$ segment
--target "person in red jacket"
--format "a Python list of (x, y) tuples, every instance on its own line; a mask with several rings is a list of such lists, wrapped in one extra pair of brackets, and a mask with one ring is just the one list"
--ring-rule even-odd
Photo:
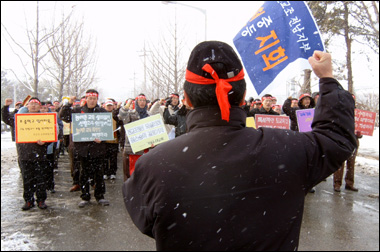
[(293, 251), (298, 249), (298, 245), (306, 193), (315, 185), (338, 169), (344, 160), (348, 158), (356, 147), (354, 132), (354, 102), (351, 95), (333, 78), (330, 54), (316, 51), (309, 61), (315, 73), (320, 79), (320, 87), (321, 95), (319, 105), (316, 109), (311, 133), (261, 127), (257, 129), (246, 127), (246, 113), (240, 106), (244, 103), (246, 88), (243, 67), (238, 56), (228, 44), (217, 41), (206, 41), (197, 45), (193, 50), (188, 61), (184, 91), (186, 101), (193, 109), (188, 113), (186, 121), (188, 132), (182, 136), (161, 144), (140, 157), (136, 164), (135, 171), (123, 185), (123, 197), (126, 208), (134, 223), (141, 232), (155, 239), (157, 250), (282, 250)]

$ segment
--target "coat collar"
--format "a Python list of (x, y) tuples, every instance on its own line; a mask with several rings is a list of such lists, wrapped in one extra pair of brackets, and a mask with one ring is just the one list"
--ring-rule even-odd
[(230, 115), (230, 122), (221, 119), (221, 112), (218, 106), (211, 106), (209, 107), (199, 107), (192, 110), (188, 113), (186, 121), (187, 127), (189, 132), (197, 128), (209, 127), (218, 126), (228, 126), (236, 128), (244, 128), (246, 124), (246, 112), (241, 108), (237, 106), (231, 106)]

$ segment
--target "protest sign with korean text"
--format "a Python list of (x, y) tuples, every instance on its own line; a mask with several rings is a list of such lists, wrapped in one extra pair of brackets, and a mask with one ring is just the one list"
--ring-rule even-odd
[(372, 136), (374, 130), (376, 118), (376, 113), (374, 112), (367, 111), (363, 110), (355, 109), (355, 131), (360, 131), (362, 135), (365, 135)]
[(311, 125), (313, 121), (314, 115), (314, 109), (303, 109), (301, 110), (296, 110), (297, 121), (299, 130), (299, 132), (307, 132), (312, 131)]
[(101, 141), (110, 140), (114, 140), (112, 117), (112, 113), (73, 113), (72, 116), (72, 122), (71, 122), (73, 134), (73, 142), (86, 142), (93, 141), (96, 139), (100, 139)]
[[(272, 82), (274, 87), (276, 85), (285, 85), (284, 78), (279, 78), (275, 81), (276, 77), (285, 72), (285, 68), (289, 68), (286, 74), (293, 74), (295, 70), (311, 69), (307, 59), (313, 55), (314, 50), (324, 51), (324, 46), (318, 28), (310, 11), (305, 2), (301, 1), (266, 1), (233, 39), (234, 44), (242, 59), (246, 71), (258, 95), (261, 95)], [(296, 69), (289, 69), (296, 67)]]
[(15, 123), (16, 143), (36, 143), (39, 139), (43, 142), (56, 142), (58, 137), (57, 132), (57, 113), (36, 113), (18, 114), (18, 112), (15, 116)]
[(167, 133), (162, 119), (159, 113), (155, 115), (129, 123), (125, 124), (124, 127), (133, 152), (136, 153), (140, 151), (148, 148), (154, 145), (154, 146), (169, 140), (169, 138)]
[(290, 121), (288, 116), (272, 115), (260, 114), (256, 114), (255, 117), (256, 127), (265, 127), (272, 128), (285, 129), (289, 129), (290, 127)]

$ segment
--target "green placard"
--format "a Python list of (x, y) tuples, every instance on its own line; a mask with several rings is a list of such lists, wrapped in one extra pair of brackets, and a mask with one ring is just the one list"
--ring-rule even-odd
[(73, 142), (86, 142), (93, 141), (96, 137), (102, 141), (107, 140), (114, 140), (112, 117), (112, 113), (105, 112), (103, 113), (72, 113)]
[(167, 133), (162, 119), (159, 113), (155, 115), (130, 123), (124, 125), (127, 136), (129, 141), (131, 145), (132, 151), (135, 153), (150, 147), (153, 145), (157, 145), (161, 143), (165, 142), (169, 140), (168, 134)]

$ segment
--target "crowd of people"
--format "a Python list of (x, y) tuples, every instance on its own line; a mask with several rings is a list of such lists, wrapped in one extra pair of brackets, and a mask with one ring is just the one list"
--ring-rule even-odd
[[(180, 96), (176, 93), (170, 94), (167, 98), (157, 99), (150, 103), (142, 93), (134, 99), (130, 98), (123, 104), (112, 98), (108, 98), (99, 104), (97, 91), (93, 89), (88, 89), (85, 96), (78, 99), (74, 96), (65, 98), (61, 102), (41, 101), (36, 97), (29, 98), (23, 107), (23, 102), (16, 102), (14, 111), (8, 111), (13, 102), (12, 98), (7, 98), (2, 109), (2, 120), (11, 127), (12, 141), (15, 141), (15, 113), (57, 113), (57, 142), (47, 143), (39, 141), (35, 143), (17, 143), (18, 160), (24, 183), (24, 197), (25, 203), (22, 207), (23, 210), (28, 210), (35, 206), (35, 200), (39, 208), (46, 209), (45, 201), (47, 197), (47, 191), (55, 194), (54, 170), (58, 169), (59, 156), (67, 152), (69, 156), (71, 173), (73, 184), (69, 192), (81, 191), (81, 200), (77, 206), (85, 207), (90, 201), (90, 185), (94, 190), (94, 196), (97, 202), (102, 205), (109, 205), (109, 201), (103, 198), (106, 190), (104, 180), (115, 180), (118, 167), (118, 153), (123, 152), (123, 175), (124, 181), (130, 177), (130, 167), (129, 154), (141, 155), (145, 152), (133, 153), (124, 129), (124, 124), (138, 120), (154, 114), (160, 113), (164, 121), (167, 132), (171, 139), (186, 133), (186, 115), (190, 108), (186, 106), (184, 100), (180, 104)], [(112, 112), (114, 139), (103, 141), (96, 139), (92, 142), (73, 142), (72, 130), (68, 133), (64, 133), (63, 127), (66, 123), (69, 130), (73, 113), (97, 113), (100, 112)]]
[[(339, 192), (343, 173), (342, 162), (348, 159), (346, 182), (346, 190), (358, 191), (353, 185), (353, 168), (360, 132), (354, 132), (354, 122), (353, 117), (354, 101), (332, 76), (330, 55), (318, 51), (308, 60), (316, 74), (320, 78), (321, 102), (319, 93), (303, 94), (297, 99), (290, 96), (281, 107), (273, 95), (265, 94), (259, 99), (245, 99), (246, 91), (243, 68), (239, 59), (231, 47), (223, 42), (210, 41), (201, 43), (193, 50), (187, 66), (183, 100), (177, 93), (150, 102), (143, 93), (122, 103), (109, 98), (100, 103), (98, 91), (90, 88), (80, 100), (73, 96), (60, 102), (44, 102), (33, 96), (21, 107), (20, 101), (15, 104), (16, 109), (10, 113), (9, 107), (14, 101), (8, 97), (2, 109), (2, 120), (12, 127), (12, 137), (14, 141), (15, 113), (57, 113), (57, 142), (16, 143), (20, 169), (22, 174), (24, 191), (23, 196), (25, 203), (21, 210), (30, 210), (36, 204), (41, 209), (46, 209), (47, 190), (54, 194), (54, 169), (58, 168), (59, 155), (68, 150), (73, 184), (69, 191), (81, 191), (78, 207), (82, 208), (89, 204), (91, 198), (90, 187), (94, 188), (94, 196), (99, 205), (107, 206), (111, 203), (105, 199), (106, 187), (105, 180), (115, 180), (118, 170), (117, 153), (123, 152), (123, 191), (125, 205), (132, 219), (141, 232), (156, 239), (157, 249), (245, 249), (292, 250), (297, 249), (305, 194), (313, 191), (315, 186), (334, 172), (334, 190)], [(84, 142), (73, 141), (73, 132), (65, 134), (62, 125), (72, 123), (75, 113), (112, 113), (114, 140), (103, 141), (99, 138)], [(125, 131), (124, 125), (157, 114), (161, 115), (170, 139), (167, 143), (134, 153)], [(245, 127), (245, 118), (256, 114), (282, 115), (289, 116), (291, 123), (290, 130), (263, 128), (256, 130)], [(296, 110), (316, 108), (313, 124), (313, 132), (300, 134), (297, 123)], [(131, 155), (141, 155), (132, 175)], [(348, 113), (340, 113), (335, 102), (338, 98)], [(243, 237), (224, 230), (232, 229), (239, 233), (247, 231)], [(203, 226), (202, 230), (198, 228), (200, 222)]]

